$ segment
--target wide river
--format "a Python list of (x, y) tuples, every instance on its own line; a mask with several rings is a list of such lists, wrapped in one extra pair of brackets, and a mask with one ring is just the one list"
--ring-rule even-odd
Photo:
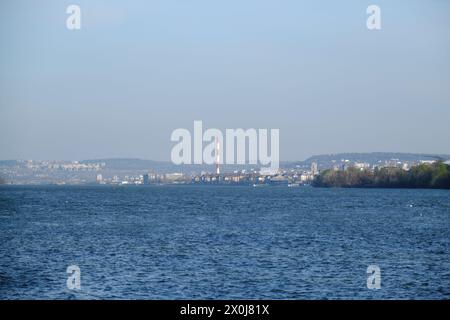
[[(450, 299), (450, 190), (367, 189), (326, 189), (306, 187), (284, 187), (174, 186), (78, 187), (40, 186), (36, 187), (2, 186), (0, 190), (0, 299)], [(70, 290), (67, 285), (67, 266), (79, 266), (81, 289)], [(380, 289), (368, 289), (368, 265), (376, 265), (380, 271)]]

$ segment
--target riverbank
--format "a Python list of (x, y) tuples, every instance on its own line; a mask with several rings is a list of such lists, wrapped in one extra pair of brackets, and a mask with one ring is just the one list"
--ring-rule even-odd
[(313, 181), (313, 186), (318, 187), (365, 188), (421, 188), (444, 189), (450, 189), (450, 166), (442, 162), (438, 162), (430, 164), (423, 164), (413, 167), (409, 170), (404, 170), (400, 168), (392, 167), (376, 168), (373, 170), (368, 169), (348, 168), (345, 170), (338, 170), (328, 169), (321, 172)]

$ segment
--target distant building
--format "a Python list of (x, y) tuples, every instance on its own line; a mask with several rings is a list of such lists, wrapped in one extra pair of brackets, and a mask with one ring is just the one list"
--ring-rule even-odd
[(355, 162), (354, 165), (355, 168), (362, 170), (370, 168), (370, 164), (369, 163), (361, 162)]
[(168, 173), (164, 175), (164, 181), (167, 183), (177, 183), (184, 182), (187, 180), (185, 176), (181, 173)]
[(311, 174), (314, 176), (318, 174), (319, 174), (318, 167), (318, 166), (317, 162), (312, 162), (311, 165)]
[(149, 185), (149, 174), (144, 174), (143, 177), (143, 184), (147, 185), (148, 183)]
[(302, 183), (306, 183), (311, 181), (315, 178), (314, 177), (312, 174), (308, 173), (302, 173), (300, 176), (300, 180)]
[(270, 180), (270, 184), (275, 185), (287, 185), (289, 181), (288, 178), (281, 175), (279, 175), (272, 177)]
[(98, 183), (102, 183), (103, 181), (103, 179), (102, 174), (97, 174), (96, 178), (96, 182)]
[[(260, 167), (259, 173), (260, 175), (264, 175), (269, 176), (276, 175), (279, 171), (279, 169), (275, 169), (270, 167), (262, 167), (261, 169)], [(243, 170), (243, 173), (245, 173), (245, 170)]]

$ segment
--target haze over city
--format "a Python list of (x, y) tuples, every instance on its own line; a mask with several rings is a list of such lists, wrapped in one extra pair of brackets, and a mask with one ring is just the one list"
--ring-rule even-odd
[(0, 36), (2, 47), (0, 56), (0, 159), (85, 159), (128, 157), (170, 161), (170, 133), (177, 128), (192, 129), (193, 120), (202, 120), (206, 128), (280, 128), (280, 160), (299, 160), (321, 153), (386, 151), (450, 154), (450, 58), (450, 23), (448, 19), (450, 3), (446, 1), (375, 1), (381, 7), (382, 30), (369, 31), (366, 27), (368, 1), (328, 1), (326, 5), (300, 1), (228, 1), (224, 2), (196, 1), (75, 1), (81, 8), (82, 28), (73, 32), (65, 27), (67, 1), (14, 1), (0, 4)]

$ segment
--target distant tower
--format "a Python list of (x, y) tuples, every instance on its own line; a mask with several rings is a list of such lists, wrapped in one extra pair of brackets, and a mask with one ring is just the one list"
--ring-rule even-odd
[(311, 167), (311, 171), (312, 175), (317, 175), (318, 173), (318, 166), (316, 162), (312, 162)]
[(220, 173), (220, 142), (217, 136), (215, 139), (216, 140), (215, 153), (216, 174), (219, 175)]

